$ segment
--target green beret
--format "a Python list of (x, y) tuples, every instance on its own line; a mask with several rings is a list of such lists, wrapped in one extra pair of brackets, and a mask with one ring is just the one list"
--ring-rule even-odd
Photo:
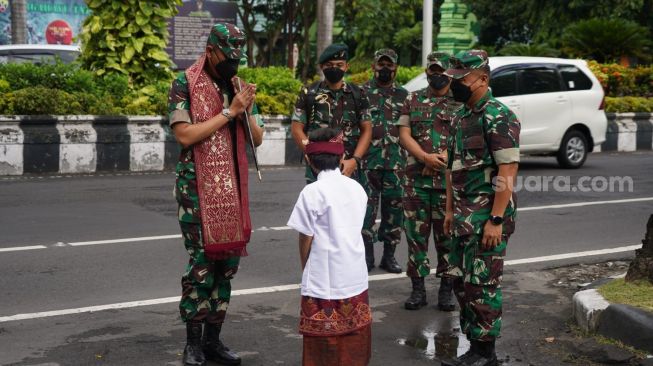
[(318, 64), (323, 64), (329, 61), (336, 60), (343, 60), (348, 61), (348, 47), (343, 44), (331, 44), (322, 52), (318, 60)]

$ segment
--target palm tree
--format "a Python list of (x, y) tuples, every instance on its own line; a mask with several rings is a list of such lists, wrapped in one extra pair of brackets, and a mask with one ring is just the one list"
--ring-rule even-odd
[(12, 44), (26, 44), (26, 0), (12, 0), (10, 3), (11, 14)]
[(596, 18), (577, 22), (570, 25), (564, 30), (562, 37), (563, 51), (575, 57), (592, 58), (600, 62), (611, 62), (616, 61), (622, 56), (633, 56), (645, 58), (650, 57), (649, 48), (651, 44), (649, 30), (645, 27), (641, 26), (634, 22), (620, 19), (601, 19)]
[(557, 57), (560, 55), (560, 51), (549, 46), (545, 43), (539, 44), (513, 43), (507, 43), (498, 53), (498, 55), (505, 56), (530, 56), (553, 57)]

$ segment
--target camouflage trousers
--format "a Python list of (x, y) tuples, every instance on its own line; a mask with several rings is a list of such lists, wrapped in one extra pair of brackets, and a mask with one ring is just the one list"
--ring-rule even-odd
[(484, 251), (480, 248), (482, 235), (466, 235), (452, 238), (452, 250), (447, 257), (451, 267), (445, 275), (454, 277), (454, 291), (460, 306), (460, 321), (461, 329), (470, 340), (491, 341), (499, 336), (501, 326), (502, 304), (502, 294), (501, 285), (504, 261), (508, 238), (504, 236), (500, 244), (492, 250)]
[(407, 277), (426, 277), (431, 271), (428, 255), (428, 245), (429, 237), (432, 233), (436, 251), (437, 259), (436, 275), (439, 277), (450, 268), (447, 259), (447, 255), (450, 251), (451, 239), (444, 234), (443, 226), (446, 207), (446, 191), (442, 189), (425, 188), (406, 186), (404, 190), (403, 202), (404, 214), (404, 229), (408, 245), (408, 255)]
[[(362, 172), (365, 177), (365, 187), (368, 197), (367, 209), (362, 232), (363, 238), (366, 244), (372, 244), (378, 241), (395, 246), (400, 243), (403, 220), (403, 206), (402, 202), (403, 190), (402, 184), (403, 174), (402, 170), (363, 170)], [(375, 221), (380, 207), (381, 215), (381, 221), (377, 231), (375, 228)]]
[(212, 324), (222, 324), (225, 318), (231, 295), (231, 280), (238, 269), (240, 257), (236, 256), (217, 261), (209, 260), (205, 257), (201, 236), (201, 224), (180, 222), (181, 229), (186, 249), (191, 257), (181, 280), (182, 290), (181, 300), (179, 305), (181, 317), (184, 322), (191, 321), (205, 321)]

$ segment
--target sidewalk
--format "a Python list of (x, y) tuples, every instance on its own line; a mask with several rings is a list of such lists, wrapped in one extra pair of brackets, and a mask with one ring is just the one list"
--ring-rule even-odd
[[(185, 329), (179, 320), (175, 303), (162, 305), (0, 324), (0, 365), (181, 365), (181, 354), (184, 345)], [(598, 344), (593, 338), (580, 338), (572, 331), (571, 300), (576, 284), (590, 281), (591, 272), (575, 267), (532, 272), (509, 270), (504, 277), (504, 329), (497, 343), (499, 357), (505, 365), (564, 365), (639, 364), (634, 354), (614, 346)], [(427, 288), (430, 304), (418, 311), (405, 311), (402, 304), (409, 292), (409, 280), (401, 278), (370, 283), (370, 296), (373, 308), (373, 356), (371, 365), (438, 365), (437, 357), (443, 353), (464, 352), (468, 345), (465, 339), (448, 330), (457, 327), (457, 313), (442, 313), (433, 307), (436, 301), (435, 279), (429, 278)], [(301, 365), (301, 338), (297, 333), (299, 293), (294, 291), (234, 297), (224, 328), (224, 342), (243, 356), (243, 365)], [(604, 266), (598, 275), (621, 271), (620, 265)], [(39, 339), (33, 339), (33, 334), (43, 334)]]

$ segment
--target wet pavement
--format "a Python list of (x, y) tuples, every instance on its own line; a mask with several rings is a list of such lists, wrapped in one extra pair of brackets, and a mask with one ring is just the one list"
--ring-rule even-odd
[[(175, 303), (168, 304), (11, 322), (0, 324), (0, 363), (4, 365), (181, 365), (185, 331), (179, 320)], [(636, 354), (611, 346), (601, 345), (591, 338), (580, 337), (571, 327), (571, 289), (555, 285), (562, 279), (559, 273), (575, 273), (573, 269), (532, 271), (516, 268), (505, 273), (504, 292), (504, 325), (502, 336), (497, 343), (498, 356), (504, 365), (599, 365), (619, 359), (622, 364), (638, 364)], [(403, 303), (409, 292), (408, 278), (370, 282), (370, 297), (373, 310), (373, 353), (371, 365), (438, 365), (441, 358), (464, 353), (470, 345), (458, 329), (457, 312), (446, 313), (436, 309), (436, 281), (433, 277), (426, 283), (430, 304), (417, 311), (403, 310)], [(299, 296), (298, 289), (274, 293), (234, 296), (225, 327), (223, 341), (242, 356), (244, 365), (299, 365), (301, 361), (301, 337), (297, 332)]]

